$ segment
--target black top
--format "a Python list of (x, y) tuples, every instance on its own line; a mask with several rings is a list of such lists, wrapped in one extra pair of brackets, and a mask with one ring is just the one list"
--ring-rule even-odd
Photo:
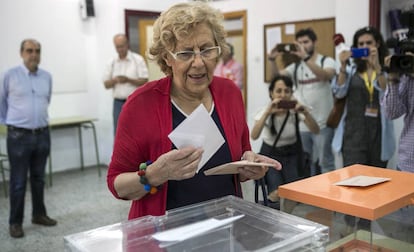
[[(230, 150), (226, 141), (211, 158), (206, 163), (195, 176), (189, 179), (179, 181), (173, 180), (168, 181), (167, 206), (167, 210), (188, 205), (222, 197), (228, 195), (236, 195), (236, 192), (234, 182), (233, 175), (219, 175), (205, 176), (204, 171), (222, 164), (232, 162)], [(182, 114), (173, 104), (172, 108), (173, 122), (173, 129), (175, 129), (182, 121), (186, 119), (186, 115)], [(224, 138), (226, 138), (217, 113), (215, 108), (211, 116), (219, 129)], [(171, 148), (176, 149), (174, 145)]]
[[(378, 90), (374, 89), (372, 105), (370, 102), (370, 96), (364, 81), (356, 72), (351, 78), (351, 80), (347, 96), (347, 112), (345, 120), (345, 126), (343, 140), (343, 144), (344, 166), (346, 166), (357, 163), (369, 165), (373, 165), (376, 159), (380, 160), (381, 154), (381, 125), (380, 104)], [(375, 117), (366, 116), (365, 113), (367, 106), (374, 106), (378, 111), (378, 115)], [(365, 153), (366, 160), (362, 160), (360, 154)]]

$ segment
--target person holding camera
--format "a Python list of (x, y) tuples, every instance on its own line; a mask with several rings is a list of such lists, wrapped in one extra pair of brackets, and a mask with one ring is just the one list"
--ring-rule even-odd
[[(353, 42), (352, 49), (342, 51), (339, 55), (339, 59), (341, 64), (338, 75), (333, 79), (333, 90), (335, 97), (340, 98), (346, 97), (345, 109), (338, 127), (335, 133), (334, 139), (332, 144), (334, 151), (342, 152), (343, 166), (347, 166), (355, 164), (362, 164), (385, 168), (395, 149), (395, 142), (393, 122), (385, 117), (380, 105), (380, 99), (384, 93), (386, 85), (386, 77), (383, 71), (384, 59), (388, 55), (388, 50), (382, 36), (378, 30), (372, 27), (365, 27), (356, 31), (353, 37)], [(359, 51), (368, 50), (368, 56), (363, 56)], [(353, 54), (354, 49), (361, 49)]]
[[(398, 160), (397, 169), (403, 171), (414, 173), (414, 150), (412, 144), (414, 141), (414, 68), (412, 63), (411, 68), (404, 72), (404, 67), (408, 64), (403, 64), (399, 68), (398, 64), (391, 64), (398, 67), (390, 67), (388, 78), (388, 84), (381, 104), (384, 109), (386, 117), (390, 119), (395, 119), (405, 114), (404, 119), (403, 128), (401, 133), (398, 150)], [(402, 59), (408, 62), (414, 62), (414, 51), (407, 51), (404, 56), (411, 56), (409, 57), (400, 57), (390, 56), (385, 59), (385, 65), (389, 67), (391, 61), (398, 62), (398, 59)]]
[[(296, 40), (293, 47), (288, 49), (281, 47), (281, 43), (275, 46), (268, 57), (272, 66), (272, 71), (274, 75), (279, 74), (290, 76), (294, 81), (293, 94), (299, 102), (309, 109), (309, 111), (318, 124), (320, 129), (319, 134), (312, 133), (303, 121), (299, 124), (304, 151), (310, 154), (312, 160), (311, 171), (311, 175), (315, 175), (321, 172), (327, 172), (335, 169), (335, 162), (331, 146), (334, 130), (326, 125), (328, 116), (333, 106), (333, 100), (330, 81), (335, 74), (335, 63), (334, 59), (319, 54), (316, 49), (317, 34), (310, 28), (299, 30), (295, 35)], [(287, 53), (295, 55), (301, 60), (297, 63), (293, 63), (289, 65), (284, 69), (279, 71), (275, 61), (276, 57), (282, 56)], [(319, 165), (321, 170), (317, 170)]]
[[(393, 122), (385, 117), (385, 114), (380, 105), (380, 100), (384, 93), (386, 85), (386, 77), (383, 71), (384, 59), (388, 55), (388, 50), (382, 36), (378, 30), (372, 27), (365, 27), (356, 31), (353, 37), (353, 42), (352, 49), (342, 51), (339, 55), (339, 59), (341, 64), (338, 75), (334, 79), (332, 84), (335, 97), (340, 98), (346, 97), (345, 107), (339, 124), (334, 136), (332, 144), (334, 151), (342, 152), (343, 164), (344, 167), (356, 164), (361, 164), (385, 168), (389, 159), (392, 157), (395, 150), (395, 142)], [(355, 217), (349, 215), (345, 215), (345, 222), (350, 228), (355, 225)], [(360, 228), (369, 229), (370, 225), (370, 221), (366, 219), (360, 219), (358, 225)], [(364, 51), (368, 53), (361, 53)]]
[(319, 133), (319, 126), (306, 107), (296, 101), (293, 96), (293, 82), (290, 77), (282, 75), (276, 75), (272, 80), (268, 88), (270, 100), (269, 104), (260, 111), (255, 118), (255, 123), (251, 133), (251, 139), (256, 140), (263, 132), (263, 142), (261, 147), (260, 154), (276, 159), (282, 164), (283, 168), (280, 172), (270, 168), (265, 175), (265, 183), (269, 192), (268, 199), (274, 202), (278, 200), (277, 193), (277, 189), (279, 185), (295, 181), (299, 178), (301, 171), (297, 168), (303, 168), (303, 164), (301, 159), (302, 147), (299, 129), (299, 121), (305, 122), (304, 123), (314, 135)]

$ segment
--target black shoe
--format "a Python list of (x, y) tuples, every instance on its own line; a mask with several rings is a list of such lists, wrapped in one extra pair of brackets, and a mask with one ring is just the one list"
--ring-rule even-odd
[(268, 207), (278, 210), (280, 210), (280, 202), (278, 201), (274, 201), (268, 200)]
[(20, 224), (11, 224), (9, 227), (9, 233), (11, 237), (16, 238), (20, 238), (24, 236), (24, 231), (23, 233), (22, 225)]
[(37, 216), (32, 218), (32, 222), (33, 224), (37, 224), (47, 226), (55, 226), (57, 223), (57, 221), (45, 215), (46, 216)]

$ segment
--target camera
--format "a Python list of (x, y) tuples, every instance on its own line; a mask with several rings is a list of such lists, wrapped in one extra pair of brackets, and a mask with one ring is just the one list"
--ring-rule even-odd
[(412, 10), (401, 13), (400, 22), (406, 27), (408, 27), (408, 31), (405, 37), (399, 41), (395, 39), (391, 39), (387, 40), (387, 44), (389, 47), (394, 48), (396, 54), (391, 57), (390, 68), (389, 66), (388, 72), (391, 72), (405, 74), (409, 74), (414, 73), (414, 56), (406, 55), (407, 52), (410, 52), (414, 54), (414, 10)]
[(277, 105), (278, 108), (285, 109), (294, 109), (296, 107), (297, 101), (293, 100), (280, 100), (278, 104)]
[(276, 46), (276, 50), (279, 52), (289, 53), (290, 52), (297, 51), (297, 48), (295, 44), (291, 43), (281, 43)]
[(351, 57), (353, 58), (357, 58), (368, 57), (369, 55), (369, 48), (351, 48)]
[(414, 56), (408, 55), (396, 55), (391, 57), (391, 59), (390, 66), (388, 71), (394, 73), (407, 74), (414, 73)]

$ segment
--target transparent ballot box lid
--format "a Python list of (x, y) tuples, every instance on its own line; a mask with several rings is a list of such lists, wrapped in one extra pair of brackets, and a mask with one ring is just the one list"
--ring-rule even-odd
[(120, 251), (323, 251), (329, 240), (329, 228), (314, 222), (310, 221), (232, 196), (227, 196), (222, 198), (171, 210), (162, 216), (147, 216), (71, 235), (64, 237), (65, 251), (109, 251), (113, 252)]

